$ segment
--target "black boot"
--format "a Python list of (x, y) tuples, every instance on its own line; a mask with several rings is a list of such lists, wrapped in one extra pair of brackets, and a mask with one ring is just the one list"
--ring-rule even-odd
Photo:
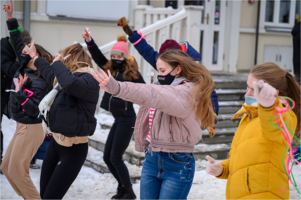
[(33, 169), (40, 169), (40, 166), (36, 164), (36, 160), (37, 159), (33, 158), (30, 163), (30, 168)]
[(136, 196), (132, 188), (132, 186), (127, 186), (129, 187), (124, 187), (124, 193), (120, 199), (136, 199)]
[(118, 186), (117, 190), (117, 194), (111, 197), (113, 198), (110, 199), (120, 199), (122, 196), (124, 192), (123, 187), (122, 186)]

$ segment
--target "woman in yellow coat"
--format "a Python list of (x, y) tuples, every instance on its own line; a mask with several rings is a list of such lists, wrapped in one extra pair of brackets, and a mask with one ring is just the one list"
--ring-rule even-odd
[[(274, 117), (275, 107), (283, 108), (285, 103), (276, 98), (275, 95), (286, 96), (294, 100), (296, 104), (294, 110), (282, 114), (283, 119), (291, 131), (300, 139), (300, 87), (291, 74), (283, 70), (274, 63), (265, 63), (253, 67), (247, 81), (248, 88), (245, 96), (246, 102), (241, 109), (234, 115), (233, 119), (243, 116), (233, 139), (228, 159), (220, 163), (209, 156), (206, 157), (208, 161), (206, 169), (207, 173), (222, 179), (227, 179), (226, 196), (227, 199), (289, 199), (289, 192), (288, 179), (282, 163), (283, 155), (287, 158), (287, 153), (283, 153), (286, 151), (287, 143), (281, 131), (272, 125), (269, 120)], [(271, 122), (277, 124), (275, 117)]]

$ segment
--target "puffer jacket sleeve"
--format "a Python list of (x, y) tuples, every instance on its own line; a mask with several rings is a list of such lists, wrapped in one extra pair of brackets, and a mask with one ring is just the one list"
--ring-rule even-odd
[[(39, 113), (39, 109), (38, 107), (40, 103), (40, 102), (47, 93), (49, 87), (47, 83), (40, 77), (41, 78), (30, 80), (29, 79), (25, 85), (17, 92), (15, 96), (14, 96), (16, 100), (22, 107), (27, 114), (32, 117), (37, 117)], [(34, 94), (26, 100), (27, 99), (27, 95), (24, 90), (29, 89)]]
[(190, 88), (186, 85), (168, 86), (170, 85), (155, 85), (143, 84), (127, 82), (118, 82), (120, 85), (120, 89), (119, 93), (116, 97), (141, 105), (143, 105), (152, 108), (157, 109), (169, 115), (174, 116), (181, 118), (187, 118), (192, 111), (190, 103), (188, 105)]
[(95, 93), (90, 91), (93, 90), (99, 90), (99, 84), (94, 78), (91, 74), (84, 73), (86, 74), (80, 76), (76, 76), (73, 74), (71, 72), (61, 61), (55, 61), (51, 66), (52, 69), (56, 78), (57, 78), (58, 82), (64, 91), (69, 95), (71, 95), (83, 100), (89, 101), (93, 102)]
[(45, 58), (41, 57), (40, 57), (35, 60), (34, 64), (37, 68), (37, 69), (41, 74), (42, 76), (50, 86), (53, 86), (54, 79), (55, 77), (53, 72), (50, 66), (50, 64)]
[[(14, 32), (10, 32), (11, 43), (15, 53), (18, 58), (20, 62), (21, 66), (26, 66), (31, 59), (30, 55), (26, 54), (22, 54), (23, 49), (25, 45), (24, 44), (22, 40), (21, 35), (19, 31), (12, 31)], [(7, 21), (7, 25), (9, 30), (13, 30), (18, 28), (18, 21), (14, 18), (13, 20)]]
[[(156, 65), (156, 60), (158, 56), (158, 52), (153, 49), (153, 47), (148, 44), (144, 38), (143, 38), (135, 45), (134, 46), (141, 56), (156, 70), (157, 70)], [(138, 31), (134, 31), (132, 35), (128, 38), (131, 43), (134, 43), (138, 41), (141, 37), (137, 32)]]
[(92, 58), (97, 65), (102, 69), (104, 70), (103, 66), (108, 62), (107, 58), (104, 56), (94, 41), (92, 37), (90, 42), (85, 41), (87, 45), (87, 47), (92, 57)]
[[(269, 108), (265, 108), (258, 104), (258, 116), (260, 120), (260, 124), (262, 128), (263, 134), (266, 138), (272, 141), (280, 141), (284, 140), (284, 136), (282, 134), (281, 130), (272, 125), (273, 124), (277, 125), (277, 122), (274, 114), (276, 110), (275, 107), (283, 108), (283, 106), (278, 98), (277, 97), (275, 103), (272, 107)], [(293, 111), (289, 111), (289, 112), (284, 113), (283, 112), (282, 117), (284, 121), (292, 132), (294, 134), (297, 126), (297, 118), (294, 112)]]

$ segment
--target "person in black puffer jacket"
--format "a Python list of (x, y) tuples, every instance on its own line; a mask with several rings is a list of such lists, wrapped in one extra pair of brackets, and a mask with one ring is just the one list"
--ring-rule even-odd
[[(12, 18), (12, 6), (5, 5), (5, 10), (8, 15), (8, 19), (7, 24), (10, 31), (10, 37), (12, 46), (21, 64), (20, 68), (16, 72), (14, 76), (15, 79), (12, 84), (11, 89), (14, 90), (10, 93), (9, 106), (9, 116), (17, 122), (16, 131), (6, 151), (3, 161), (1, 165), (1, 169), (4, 174), (17, 194), (26, 199), (40, 199), (40, 196), (31, 179), (29, 173), (29, 164), (31, 160), (44, 140), (44, 131), (42, 125), (42, 119), (38, 117), (39, 112), (38, 105), (49, 89), (49, 85), (38, 73), (31, 57), (38, 55), (47, 59), (48, 63), (52, 62), (53, 56), (40, 46), (36, 45), (36, 48), (37, 50), (35, 54), (29, 54), (29, 47), (24, 45), (18, 27), (18, 23), (16, 19)], [(35, 47), (34, 43), (30, 46)]]
[[(136, 119), (136, 114), (133, 107), (133, 103), (114, 97), (105, 91), (101, 104), (101, 108), (111, 112), (115, 120), (107, 139), (105, 146), (103, 158), (110, 171), (118, 182), (117, 194), (112, 197), (112, 199), (135, 199), (136, 197), (132, 189), (128, 170), (122, 159), (124, 153), (130, 142), (133, 133), (133, 129)], [(115, 79), (122, 82), (127, 81), (138, 83), (146, 83), (138, 70), (138, 67), (133, 57), (129, 55), (127, 45), (126, 43), (127, 39), (125, 35), (118, 36), (117, 43), (115, 43), (110, 52), (111, 60), (108, 60), (102, 53), (92, 39), (87, 29), (82, 37), (84, 37), (88, 47), (88, 49), (93, 59), (100, 68), (105, 71), (109, 70)]]
[[(58, 92), (54, 99), (47, 116), (49, 128), (53, 135), (45, 155), (42, 167), (40, 182), (40, 194), (42, 199), (62, 199), (77, 176), (86, 158), (88, 151), (88, 136), (93, 135), (96, 127), (96, 119), (94, 116), (99, 96), (99, 92), (100, 88), (98, 82), (93, 78), (94, 72), (91, 58), (81, 45), (77, 43), (64, 49), (61, 54), (56, 55), (54, 62), (50, 65), (44, 58), (36, 57), (34, 63), (38, 70), (48, 83), (54, 87)], [(35, 53), (35, 49), (30, 49), (30, 53)]]
[[(8, 37), (3, 37), (5, 38), (1, 38), (1, 106), (0, 127), (1, 131), (0, 140), (0, 145), (1, 147), (0, 152), (1, 156), (0, 163), (0, 165), (2, 161), (3, 145), (3, 136), (1, 122), (2, 124), (2, 119), (3, 115), (6, 115), (9, 119), (8, 111), (9, 93), (4, 91), (7, 89), (10, 89), (15, 72), (21, 67), (20, 62), (19, 62), (11, 45), (10, 38)], [(28, 32), (28, 31), (23, 28), (24, 29), (19, 29), (24, 32), (21, 32), (21, 36), (22, 40), (25, 45), (29, 44), (31, 42), (31, 38)]]

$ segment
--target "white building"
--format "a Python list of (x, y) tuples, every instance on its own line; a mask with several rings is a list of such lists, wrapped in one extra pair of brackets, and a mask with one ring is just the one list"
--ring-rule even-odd
[[(156, 29), (154, 33), (147, 29), (148, 35), (146, 39), (150, 41), (151, 34), (154, 39), (153, 45), (157, 51), (162, 39), (159, 34), (164, 32), (166, 39), (188, 40), (201, 54), (205, 65), (211, 72), (247, 72), (254, 65), (256, 44), (257, 43), (257, 64), (270, 61), (277, 63), (280, 67), (285, 68), (289, 71), (293, 70), (292, 59), (292, 37), (290, 32), (294, 25), (295, 16), (300, 13), (300, 2), (295, 0), (271, 0), (267, 1), (241, 0), (210, 0), (192, 1), (180, 0), (176, 1), (152, 0), (126, 0), (72, 1), (37, 0), (39, 1), (31, 1), (31, 16), (30, 33), (37, 43), (41, 45), (54, 54), (76, 41), (83, 42), (82, 35), (85, 27), (89, 27), (92, 35), (100, 47), (116, 39), (117, 35), (123, 32), (122, 28), (117, 26), (117, 19), (123, 16), (128, 17), (131, 26), (136, 29), (141, 29), (159, 20), (165, 19), (181, 11), (181, 7), (189, 5), (198, 5), (204, 7), (196, 9), (186, 8), (186, 17), (182, 16), (177, 23), (175, 18), (165, 29)], [(14, 16), (22, 26), (23, 1), (14, 1)], [(1, 16), (1, 37), (8, 35), (6, 24), (6, 13), (2, 11)], [(173, 28), (179, 26), (181, 31), (177, 36)], [(171, 6), (178, 10), (162, 9), (156, 8)], [(258, 4), (260, 4), (259, 19), (257, 25)], [(258, 27), (258, 43), (256, 39), (256, 27)], [(9, 0), (1, 1), (1, 4), (9, 3)], [(144, 7), (140, 5), (149, 5), (153, 7)], [(148, 77), (152, 73), (148, 70)], [(132, 54), (138, 55), (131, 50)], [(108, 50), (110, 45), (106, 45)]]

